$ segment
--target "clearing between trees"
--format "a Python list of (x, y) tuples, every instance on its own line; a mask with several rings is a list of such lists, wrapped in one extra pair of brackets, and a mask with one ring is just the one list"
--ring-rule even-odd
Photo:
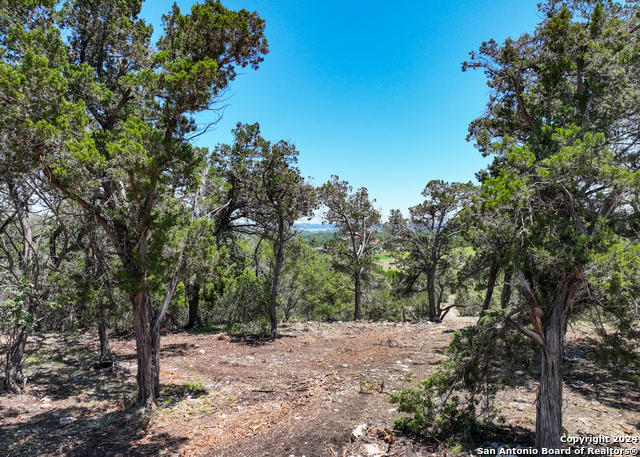
[[(341, 323), (294, 323), (283, 325), (280, 336), (274, 339), (224, 333), (168, 333), (162, 337), (161, 399), (155, 412), (147, 413), (136, 409), (136, 372), (135, 337), (131, 334), (112, 335), (112, 348), (118, 358), (114, 368), (93, 370), (98, 344), (94, 333), (42, 335), (28, 360), (26, 393), (0, 397), (0, 455), (5, 456), (328, 456), (427, 456), (451, 453), (445, 446), (401, 434), (393, 428), (393, 420), (401, 415), (389, 401), (389, 393), (413, 385), (428, 376), (446, 356), (444, 352), (453, 332), (475, 322), (476, 318), (460, 317), (454, 314), (441, 323)], [(590, 331), (580, 324), (569, 330), (564, 357), (564, 427), (569, 435), (638, 436), (640, 428), (640, 387), (630, 382), (618, 381), (588, 359)], [(518, 387), (502, 392), (497, 399), (506, 421), (484, 446), (494, 443), (516, 446), (532, 446), (535, 439), (535, 403), (537, 384), (535, 376)], [(368, 424), (362, 437), (350, 436), (360, 424)]]

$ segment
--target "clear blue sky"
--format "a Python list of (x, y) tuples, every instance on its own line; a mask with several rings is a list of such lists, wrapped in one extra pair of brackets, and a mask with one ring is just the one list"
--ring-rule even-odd
[[(248, 69), (231, 84), (229, 104), (216, 130), (199, 139), (197, 145), (212, 147), (219, 143), (232, 143), (231, 131), (237, 122), (260, 123), (263, 136), (270, 141), (291, 140), (299, 151), (299, 168), (304, 176), (312, 176), (316, 185), (324, 183), (334, 174), (347, 181), (355, 188), (366, 186), (386, 218), (390, 209), (399, 208), (407, 216), (407, 208), (422, 202), (421, 192), (429, 180), (464, 181), (474, 180), (474, 173), (488, 164), (465, 138), (468, 124), (483, 112), (488, 93), (483, 72), (461, 72), (461, 64), (482, 42), (493, 38), (500, 42), (533, 30), (539, 19), (535, 0), (449, 1), (305, 0), (222, 0), (229, 9), (256, 11), (266, 22), (266, 35), (271, 50), (257, 71)], [(144, 3), (142, 16), (153, 24), (158, 36), (161, 29), (160, 16), (169, 10), (172, 2), (156, 0)], [(189, 13), (192, 0), (177, 1), (183, 13)]]

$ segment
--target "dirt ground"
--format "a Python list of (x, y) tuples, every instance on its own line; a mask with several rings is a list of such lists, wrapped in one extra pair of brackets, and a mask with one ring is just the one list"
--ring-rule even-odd
[[(450, 316), (441, 323), (295, 323), (282, 326), (279, 339), (220, 334), (171, 333), (163, 336), (161, 378), (163, 397), (156, 412), (146, 413), (135, 409), (135, 343), (131, 334), (113, 338), (111, 345), (119, 360), (114, 368), (98, 371), (90, 369), (97, 350), (96, 334), (48, 335), (37, 339), (36, 349), (29, 359), (25, 394), (0, 396), (0, 456), (366, 456), (427, 456), (448, 454), (446, 447), (405, 436), (393, 429), (393, 421), (400, 415), (389, 401), (389, 393), (411, 386), (428, 375), (445, 356), (444, 351), (453, 331), (474, 322), (473, 318)], [(585, 359), (585, 330), (578, 326), (569, 333), (565, 354), (564, 425), (569, 435), (640, 436), (640, 386), (616, 380)], [(498, 401), (508, 421), (498, 444), (530, 446), (534, 429), (536, 384), (501, 392)], [(351, 433), (363, 423), (364, 436), (353, 440)]]

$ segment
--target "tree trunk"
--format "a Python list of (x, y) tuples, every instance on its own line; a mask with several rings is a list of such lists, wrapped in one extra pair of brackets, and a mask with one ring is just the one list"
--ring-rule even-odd
[(259, 238), (253, 253), (253, 257), (255, 269), (255, 274), (256, 278), (258, 278), (260, 273), (259, 252), (260, 246), (263, 238)]
[(193, 284), (191, 284), (187, 287), (188, 295), (189, 316), (189, 320), (185, 328), (188, 329), (202, 327), (202, 323), (199, 314), (200, 292), (201, 287), (200, 282), (196, 279)]
[(106, 329), (106, 320), (104, 314), (104, 305), (101, 299), (99, 303), (98, 314), (98, 328), (100, 347), (100, 363), (113, 361), (113, 356), (110, 349), (110, 346)]
[(504, 309), (507, 307), (510, 300), (511, 294), (511, 287), (510, 283), (512, 276), (512, 269), (507, 269), (504, 274), (504, 283), (501, 294), (501, 308)]
[(435, 280), (435, 271), (427, 271), (427, 289), (429, 304), (429, 319), (432, 321), (440, 321), (436, 308)]
[(284, 255), (284, 227), (282, 223), (279, 226), (277, 242), (277, 252), (275, 261), (275, 265), (271, 291), (269, 312), (271, 327), (271, 335), (277, 335), (277, 316), (276, 311), (277, 297), (277, 293), (280, 271), (283, 263)]
[(498, 260), (498, 256), (494, 256), (490, 266), (486, 293), (482, 309), (479, 316), (481, 320), (485, 312), (489, 309), (497, 277), (500, 270)]
[(28, 334), (22, 330), (18, 330), (18, 335), (8, 354), (7, 355), (5, 371), (4, 388), (7, 390), (11, 390), (15, 389), (20, 390), (23, 381), (22, 370), (22, 361), (27, 341)]
[(154, 331), (152, 326), (151, 343), (151, 352), (152, 368), (154, 376), (154, 382), (153, 386), (154, 390), (154, 396), (156, 400), (160, 397), (160, 334), (159, 327), (157, 331)]
[(361, 279), (362, 272), (361, 268), (357, 268), (355, 275), (355, 299), (354, 316), (354, 320), (361, 320), (361, 306), (362, 284), (362, 277)]
[(151, 327), (149, 317), (149, 305), (147, 297), (144, 292), (140, 292), (131, 295), (133, 307), (134, 328), (136, 339), (136, 348), (138, 368), (137, 370), (138, 398), (143, 406), (153, 408), (157, 399), (156, 392), (157, 376), (153, 366), (154, 358), (154, 342), (151, 337)]
[(546, 346), (541, 355), (541, 376), (538, 396), (536, 426), (536, 448), (540, 450), (544, 448), (549, 449), (561, 449), (560, 438), (562, 434), (562, 340), (561, 323), (550, 323), (546, 328)]
[(563, 392), (562, 385), (562, 353), (565, 330), (566, 315), (575, 297), (578, 284), (573, 272), (568, 272), (563, 280), (558, 286), (550, 302), (551, 309), (546, 312), (543, 321), (543, 337), (546, 343), (541, 356), (541, 375), (537, 403), (536, 434), (536, 446), (537, 450), (548, 449), (561, 449)]
[[(9, 174), (3, 176), (7, 186), (12, 203), (19, 220), (22, 250), (19, 260), (19, 268), (15, 270), (12, 260), (9, 264), (9, 271), (17, 281), (14, 287), (19, 288), (19, 281), (27, 282), (31, 288), (35, 287), (32, 282), (37, 285), (39, 277), (33, 270), (33, 259), (36, 253), (29, 215), (29, 197), (21, 196), (16, 185)], [(6, 389), (20, 389), (23, 380), (22, 371), (23, 358), (29, 332), (27, 327), (18, 325), (17, 335), (12, 346), (7, 350), (4, 385)], [(27, 313), (33, 314), (41, 297), (28, 300)], [(10, 259), (11, 257), (6, 247), (2, 247)], [(21, 313), (26, 312), (22, 308)]]

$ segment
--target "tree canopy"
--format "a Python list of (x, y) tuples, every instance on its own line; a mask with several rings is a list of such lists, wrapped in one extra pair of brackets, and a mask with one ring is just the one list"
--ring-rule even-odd
[[(561, 448), (563, 391), (562, 358), (568, 326), (575, 319), (596, 320), (596, 332), (613, 348), (608, 357), (637, 362), (640, 318), (636, 298), (640, 293), (640, 90), (640, 6), (635, 2), (552, 0), (540, 5), (541, 21), (532, 33), (502, 42), (486, 41), (461, 68), (485, 72), (489, 93), (486, 111), (470, 124), (468, 138), (491, 163), (476, 174), (477, 184), (430, 180), (422, 191), (423, 202), (410, 208), (407, 218), (394, 209), (385, 225), (366, 186), (356, 190), (336, 175), (317, 188), (301, 175), (295, 143), (263, 139), (259, 123), (237, 123), (232, 144), (196, 148), (195, 140), (215, 123), (198, 122), (205, 111), (221, 117), (221, 99), (243, 68), (258, 69), (269, 50), (264, 21), (256, 12), (232, 11), (216, 0), (205, 0), (183, 13), (176, 3), (162, 18), (162, 36), (152, 44), (153, 28), (140, 17), (142, 0), (0, 1), (0, 361), (6, 389), (21, 389), (23, 360), (31, 332), (98, 327), (100, 363), (113, 364), (107, 328), (121, 321), (135, 330), (139, 402), (153, 409), (160, 394), (160, 334), (166, 318), (178, 329), (217, 325), (229, 331), (252, 324), (265, 328), (260, 338), (277, 338), (279, 319), (419, 319), (442, 320), (449, 309), (472, 300), (478, 323), (453, 334), (449, 360), (419, 386), (391, 395), (406, 414), (396, 424), (402, 429), (466, 443), (484, 436), (489, 423), (478, 416), (494, 411), (490, 404), (498, 389), (539, 362), (535, 445), (539, 449)], [(302, 238), (295, 225), (318, 211), (329, 233)], [(499, 284), (503, 286), (499, 303), (491, 297)]]
[[(499, 232), (509, 234), (509, 242), (501, 247), (503, 260), (514, 270), (520, 298), (506, 309), (488, 312), (476, 330), (465, 332), (465, 340), (474, 350), (459, 344), (460, 364), (443, 372), (453, 390), (459, 387), (471, 390), (468, 406), (473, 409), (478, 383), (497, 384), (500, 375), (489, 369), (491, 356), (506, 338), (506, 330), (514, 330), (537, 344), (540, 357), (540, 385), (537, 403), (536, 448), (560, 449), (562, 430), (562, 352), (568, 321), (595, 307), (628, 329), (630, 305), (604, 298), (602, 285), (631, 293), (636, 287), (627, 275), (635, 270), (638, 214), (635, 210), (639, 182), (637, 121), (635, 111), (638, 84), (637, 59), (637, 6), (605, 2), (550, 2), (540, 6), (543, 19), (534, 32), (500, 44), (486, 41), (462, 68), (484, 70), (491, 93), (485, 114), (470, 124), (469, 137), (483, 154), (495, 157), (490, 167), (479, 174), (481, 189), (474, 209), (480, 230), (487, 225), (481, 215), (501, 221)], [(432, 380), (423, 387), (438, 392), (437, 382)], [(620, 262), (609, 262), (615, 256)]]

